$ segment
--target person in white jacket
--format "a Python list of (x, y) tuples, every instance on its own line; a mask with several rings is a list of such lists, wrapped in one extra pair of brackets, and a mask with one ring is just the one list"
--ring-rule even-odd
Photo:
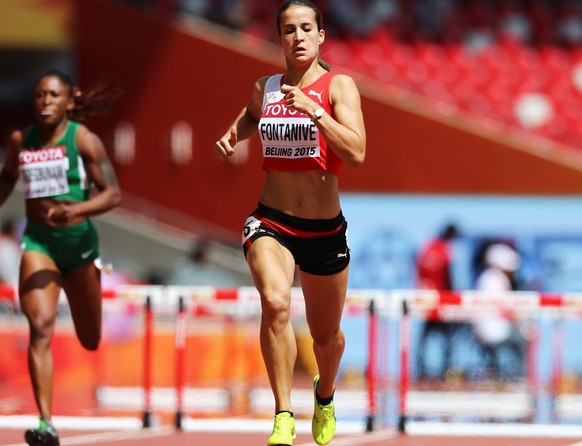
[[(494, 379), (499, 379), (505, 377), (500, 362), (500, 356), (503, 349), (509, 349), (515, 357), (515, 373), (519, 376), (523, 375), (525, 356), (525, 341), (510, 319), (503, 313), (503, 309), (490, 307), (480, 312), (473, 322), (473, 329), (477, 340), (485, 353), (486, 365)], [(476, 280), (475, 290), (504, 294), (514, 290), (515, 275), (521, 264), (521, 257), (513, 248), (504, 243), (496, 243), (488, 247), (485, 256), (486, 268)]]

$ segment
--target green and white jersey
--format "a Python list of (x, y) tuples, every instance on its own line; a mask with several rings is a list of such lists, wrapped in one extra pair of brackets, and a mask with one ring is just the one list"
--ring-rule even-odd
[(30, 199), (48, 197), (58, 200), (84, 201), (89, 198), (91, 185), (86, 173), (82, 159), (79, 154), (76, 138), (77, 131), (80, 124), (69, 120), (65, 133), (56, 143), (49, 146), (42, 145), (39, 125), (33, 125), (26, 130), (23, 143), (19, 155), (19, 161), (20, 175), (23, 182), (25, 198)]

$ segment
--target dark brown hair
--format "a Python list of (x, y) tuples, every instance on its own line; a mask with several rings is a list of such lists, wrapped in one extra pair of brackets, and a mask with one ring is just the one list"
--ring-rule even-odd
[(108, 79), (103, 78), (87, 90), (83, 90), (77, 85), (73, 81), (71, 76), (55, 69), (48, 71), (41, 76), (39, 80), (48, 77), (55, 77), (68, 87), (69, 95), (74, 101), (74, 108), (68, 112), (68, 117), (73, 120), (79, 122), (85, 122), (108, 112), (119, 98), (123, 92), (123, 88), (118, 84)]
[[(281, 17), (284, 12), (292, 6), (303, 6), (313, 10), (314, 12), (318, 31), (323, 30), (323, 19), (321, 13), (315, 4), (308, 0), (285, 0), (280, 6), (276, 16), (277, 32), (280, 37), (281, 33)], [(320, 58), (318, 58), (318, 64), (328, 71), (332, 71), (331, 70), (328, 64)]]

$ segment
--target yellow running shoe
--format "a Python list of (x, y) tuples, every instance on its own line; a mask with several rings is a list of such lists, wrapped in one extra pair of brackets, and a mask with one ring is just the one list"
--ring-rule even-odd
[(333, 400), (329, 405), (323, 406), (318, 403), (316, 393), (319, 380), (319, 375), (316, 375), (314, 379), (314, 414), (312, 420), (312, 434), (314, 439), (317, 444), (322, 445), (328, 444), (334, 437), (336, 425), (335, 410), (335, 406)]
[(275, 416), (273, 431), (267, 442), (268, 446), (280, 445), (283, 446), (292, 446), (293, 440), (296, 436), (294, 419), (289, 412), (281, 412)]

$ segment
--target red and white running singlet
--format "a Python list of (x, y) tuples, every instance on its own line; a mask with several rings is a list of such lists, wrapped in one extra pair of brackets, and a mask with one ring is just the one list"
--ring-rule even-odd
[[(267, 170), (292, 171), (323, 170), (338, 175), (342, 161), (328, 145), (327, 141), (321, 136), (317, 127), (306, 114), (291, 110), (286, 107), (281, 87), (283, 74), (277, 74), (268, 79), (265, 86), (262, 115), (258, 125), (258, 132), (262, 143), (264, 160), (263, 168)], [(312, 84), (301, 90), (321, 106), (327, 113), (331, 115), (331, 107), (329, 101), (329, 87), (333, 74), (325, 73)]]

